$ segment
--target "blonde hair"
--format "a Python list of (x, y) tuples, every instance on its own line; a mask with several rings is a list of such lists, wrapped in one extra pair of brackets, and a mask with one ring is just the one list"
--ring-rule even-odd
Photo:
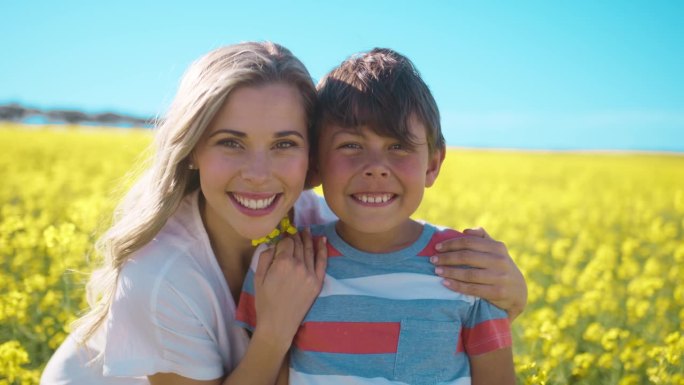
[(184, 74), (175, 98), (171, 105), (165, 118), (158, 124), (154, 143), (156, 151), (150, 166), (125, 196), (115, 211), (112, 225), (97, 242), (96, 247), (104, 258), (103, 266), (93, 272), (86, 288), (90, 310), (74, 324), (74, 330), (80, 330), (81, 343), (90, 338), (105, 321), (116, 290), (119, 272), (130, 256), (153, 239), (176, 210), (184, 197), (200, 187), (197, 171), (188, 169), (190, 155), (202, 135), (231, 92), (240, 87), (261, 85), (278, 82), (291, 85), (299, 89), (310, 127), (312, 121), (316, 96), (315, 88), (310, 75), (303, 64), (286, 48), (271, 42), (248, 42), (223, 47), (213, 50), (193, 63)]

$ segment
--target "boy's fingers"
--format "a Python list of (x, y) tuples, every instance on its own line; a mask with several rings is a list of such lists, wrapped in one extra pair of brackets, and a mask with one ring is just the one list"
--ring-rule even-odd
[(327, 266), (327, 260), (328, 256), (327, 249), (327, 240), (325, 236), (320, 236), (317, 242), (317, 247), (315, 263), (315, 269), (316, 275), (318, 279), (322, 280), (324, 279)]
[(274, 258), (274, 254), (275, 250), (273, 247), (269, 247), (260, 254), (257, 258), (259, 258), (257, 263), (257, 267), (255, 273), (255, 284), (260, 284), (263, 280)]
[(315, 252), (310, 230), (307, 226), (302, 233), (303, 246), (304, 256), (304, 262), (307, 270), (313, 272), (315, 269), (315, 262), (314, 260), (315, 256)]

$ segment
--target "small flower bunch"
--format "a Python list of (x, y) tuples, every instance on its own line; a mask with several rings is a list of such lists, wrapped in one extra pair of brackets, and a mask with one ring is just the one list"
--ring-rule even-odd
[(280, 222), (277, 228), (267, 235), (261, 238), (252, 240), (251, 242), (253, 246), (257, 246), (264, 243), (272, 244), (279, 240), (283, 235), (287, 234), (291, 234), (293, 235), (297, 233), (297, 228), (291, 224), (290, 220), (286, 215)]

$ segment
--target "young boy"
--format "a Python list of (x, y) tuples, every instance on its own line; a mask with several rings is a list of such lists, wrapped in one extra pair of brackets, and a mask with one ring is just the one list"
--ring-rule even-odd
[[(506, 312), (481, 299), (452, 292), (441, 285), (428, 258), (436, 253), (433, 245), (461, 233), (414, 221), (410, 217), (420, 204), (425, 188), (431, 186), (437, 177), (445, 155), (445, 144), (441, 131), (437, 106), (428, 88), (408, 59), (390, 49), (375, 49), (368, 53), (351, 57), (326, 76), (319, 85), (319, 113), (312, 143), (318, 143), (318, 167), (313, 170), (323, 187), (325, 199), (340, 221), (312, 228), (313, 236), (327, 236), (329, 258), (323, 289), (304, 320), (291, 349), (289, 379), (291, 384), (384, 384), (395, 383), (418, 384), (473, 384), (515, 384), (512, 358), (510, 329)], [(255, 324), (253, 309), (248, 309), (250, 301), (240, 301), (238, 318), (252, 328)], [(253, 296), (253, 270), (245, 281), (244, 295)]]

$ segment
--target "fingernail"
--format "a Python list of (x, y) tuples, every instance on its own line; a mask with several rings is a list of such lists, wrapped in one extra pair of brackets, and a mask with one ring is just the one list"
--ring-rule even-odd
[(434, 264), (436, 264), (438, 261), (438, 257), (436, 256), (431, 256), (430, 258), (430, 262)]
[(443, 247), (442, 243), (439, 243), (435, 245), (435, 249), (438, 251), (440, 251), (444, 248)]
[(438, 275), (440, 275), (444, 272), (443, 268), (439, 267), (435, 269), (435, 273)]
[(447, 280), (443, 280), (442, 283), (445, 286), (449, 287), (451, 286), (451, 282)]

